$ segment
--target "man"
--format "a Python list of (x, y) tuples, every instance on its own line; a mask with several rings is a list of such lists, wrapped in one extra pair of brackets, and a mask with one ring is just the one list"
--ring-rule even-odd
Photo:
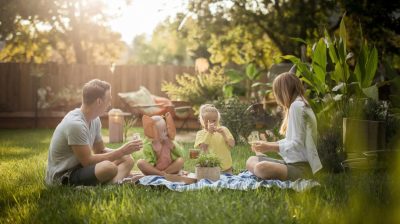
[(81, 107), (70, 111), (56, 128), (50, 143), (46, 176), (46, 183), (50, 185), (54, 184), (73, 185), (95, 185), (101, 183), (116, 183), (129, 175), (134, 163), (130, 155), (132, 153), (139, 150), (142, 146), (142, 142), (140, 139), (129, 142), (125, 144), (116, 150), (107, 149), (102, 141), (100, 115), (107, 111), (111, 104), (111, 86), (107, 82), (96, 79), (90, 81), (84, 85), (82, 93), (82, 103)]

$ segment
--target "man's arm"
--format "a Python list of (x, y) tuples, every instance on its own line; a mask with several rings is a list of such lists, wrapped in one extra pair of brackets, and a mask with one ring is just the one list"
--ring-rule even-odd
[(113, 161), (123, 156), (123, 155), (122, 151), (115, 151), (107, 153), (97, 154), (93, 154), (91, 151), (90, 147), (87, 145), (72, 145), (71, 147), (74, 154), (77, 158), (83, 167), (84, 167), (101, 162), (106, 160)]
[[(127, 143), (119, 148), (119, 149), (109, 152), (98, 154), (93, 154), (91, 151), (90, 147), (87, 145), (72, 145), (71, 147), (75, 156), (77, 157), (79, 161), (84, 167), (89, 165), (96, 164), (102, 161), (108, 160), (109, 161), (113, 161), (121, 158), (122, 156), (127, 155), (139, 150), (142, 146), (142, 141), (140, 140), (136, 140)], [(100, 151), (100, 150), (106, 150), (105, 146), (104, 148), (104, 143), (102, 144), (100, 142), (100, 146), (96, 146), (97, 147), (92, 150), (96, 153)], [(101, 144), (102, 146), (103, 144), (103, 149), (101, 148)]]
[(101, 139), (100, 141), (95, 142), (93, 146), (93, 152), (96, 154), (101, 154), (111, 152), (114, 150), (105, 147), (104, 143)]

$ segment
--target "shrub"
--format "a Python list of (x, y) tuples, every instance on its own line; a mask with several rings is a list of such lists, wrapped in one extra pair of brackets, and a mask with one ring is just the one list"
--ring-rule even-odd
[(208, 73), (203, 73), (195, 75), (185, 74), (181, 75), (177, 75), (176, 80), (177, 84), (170, 82), (163, 82), (161, 89), (168, 95), (170, 99), (174, 100), (187, 101), (193, 105), (193, 109), (197, 112), (200, 106), (201, 105), (208, 102), (211, 102), (223, 96), (223, 87), (227, 81), (227, 77), (224, 74), (224, 70), (219, 67), (215, 67), (210, 69)]
[(221, 114), (221, 123), (229, 129), (237, 143), (245, 143), (247, 138), (250, 133), (255, 127), (255, 118), (247, 109), (249, 108), (250, 104), (241, 101), (236, 97), (225, 100), (219, 99), (215, 104)]
[(318, 139), (318, 145), (317, 143), (318, 153), (322, 164), (325, 170), (329, 172), (339, 172), (343, 171), (341, 163), (346, 157), (343, 148), (342, 137), (341, 130), (337, 128), (330, 128), (332, 129), (325, 130), (319, 134)]

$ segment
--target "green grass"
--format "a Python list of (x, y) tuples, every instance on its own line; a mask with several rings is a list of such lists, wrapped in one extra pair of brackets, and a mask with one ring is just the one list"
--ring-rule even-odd
[[(216, 190), (205, 189), (197, 191), (180, 193), (171, 191), (165, 188), (137, 186), (102, 186), (83, 188), (61, 187), (47, 187), (44, 183), (45, 170), (49, 143), (53, 129), (35, 129), (33, 130), (0, 130), (0, 223), (117, 223), (272, 223), (392, 223), (400, 221), (399, 210), (399, 190), (398, 175), (391, 176), (383, 173), (350, 175), (346, 174), (324, 174), (319, 181), (323, 185), (301, 193), (290, 190), (275, 189), (259, 189), (250, 191)], [(246, 158), (251, 155), (247, 146), (237, 146), (232, 151), (236, 173), (244, 169)], [(188, 152), (185, 150), (185, 170), (194, 171), (194, 161), (188, 159)], [(135, 153), (134, 159), (141, 157), (141, 153)], [(119, 144), (108, 145), (113, 148), (118, 147)], [(187, 150), (192, 144), (184, 144)]]

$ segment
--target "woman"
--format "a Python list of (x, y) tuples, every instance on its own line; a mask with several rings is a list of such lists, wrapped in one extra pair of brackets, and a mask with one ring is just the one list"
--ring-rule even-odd
[[(251, 156), (247, 161), (246, 165), (247, 169), (259, 178), (266, 179), (295, 180), (301, 178), (309, 178), (322, 168), (316, 147), (317, 124), (315, 115), (304, 96), (304, 88), (299, 78), (291, 73), (282, 73), (273, 81), (273, 91), (277, 102), (284, 110), (284, 118), (279, 132), (286, 137), (278, 142), (255, 141), (250, 148), (256, 153), (256, 156)], [(263, 154), (265, 152), (277, 152), (282, 156), (283, 160), (279, 160), (268, 157)]]

